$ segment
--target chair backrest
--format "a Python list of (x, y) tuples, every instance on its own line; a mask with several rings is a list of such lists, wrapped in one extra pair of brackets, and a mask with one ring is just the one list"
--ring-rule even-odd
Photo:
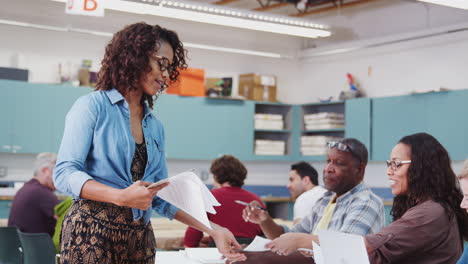
[(0, 264), (19, 264), (23, 263), (22, 261), (21, 246), (16, 227), (0, 227)]
[(23, 258), (24, 264), (55, 264), (55, 247), (50, 236), (45, 233), (24, 233), (18, 230), (19, 237), (23, 251)]

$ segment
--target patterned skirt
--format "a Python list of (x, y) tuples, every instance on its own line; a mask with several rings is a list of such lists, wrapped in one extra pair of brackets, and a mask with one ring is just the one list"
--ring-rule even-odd
[(151, 223), (145, 224), (143, 218), (136, 221), (133, 220), (132, 210), (127, 207), (122, 207), (112, 204), (87, 200), (80, 200), (73, 203), (64, 219), (62, 227), (61, 246), (61, 255), (60, 262), (63, 264), (124, 264), (131, 263), (140, 264), (155, 263), (156, 242)]

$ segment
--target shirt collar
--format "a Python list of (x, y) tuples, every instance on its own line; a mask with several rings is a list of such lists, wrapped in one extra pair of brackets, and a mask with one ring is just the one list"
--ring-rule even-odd
[(337, 198), (337, 202), (341, 200), (345, 200), (349, 197), (350, 197), (359, 192), (365, 188), (365, 186), (363, 182), (362, 182), (344, 194)]
[(124, 100), (124, 98), (121, 93), (114, 88), (110, 89), (112, 90), (106, 90), (105, 93), (113, 105), (119, 102), (120, 101)]

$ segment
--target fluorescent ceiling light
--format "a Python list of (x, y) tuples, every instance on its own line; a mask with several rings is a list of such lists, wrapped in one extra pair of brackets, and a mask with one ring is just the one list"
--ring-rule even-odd
[[(282, 34), (309, 38), (326, 37), (331, 35), (330, 31), (324, 29), (324, 26), (310, 23), (305, 21), (292, 18), (276, 16), (272, 17), (267, 16), (263, 13), (254, 13), (252, 12), (244, 14), (240, 12), (223, 9), (216, 7), (203, 6), (199, 5), (183, 4), (179, 2), (163, 1), (150, 1), (153, 3), (144, 3), (119, 0), (107, 0), (103, 2), (106, 9), (145, 15), (152, 15), (164, 17), (218, 25)], [(67, 0), (51, 0), (58, 2), (64, 2)]]
[[(3, 24), (17, 26), (32, 28), (48, 30), (66, 32), (72, 32), (88, 34), (95, 35), (95, 36), (112, 37), (113, 33), (97, 31), (77, 28), (67, 27), (68, 28), (50, 26), (9, 20), (0, 20), (0, 24)], [(292, 57), (282, 55), (277, 53), (273, 53), (267, 52), (250, 50), (231, 48), (221, 47), (209, 45), (200, 44), (184, 42), (184, 46), (187, 47), (215, 51), (232, 53), (265, 57), (276, 58), (290, 58)]]
[(418, 1), (430, 3), (435, 4), (442, 5), (450, 7), (458, 8), (463, 9), (467, 9), (468, 11), (468, 1), (466, 0), (418, 0)]

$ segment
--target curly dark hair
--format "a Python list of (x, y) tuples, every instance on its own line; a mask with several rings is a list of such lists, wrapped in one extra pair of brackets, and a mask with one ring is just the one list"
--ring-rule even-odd
[(210, 170), (214, 176), (216, 181), (221, 184), (228, 182), (231, 186), (238, 187), (242, 187), (246, 178), (247, 174), (247, 170), (240, 160), (239, 160), (233, 156), (229, 155), (223, 155), (223, 156), (214, 160), (211, 165)]
[(318, 173), (313, 166), (312, 166), (308, 163), (304, 161), (302, 161), (291, 165), (291, 170), (295, 170), (300, 177), (301, 179), (305, 177), (308, 177), (312, 183), (312, 184), (317, 185), (318, 185)]
[[(122, 95), (125, 91), (137, 89), (137, 85), (143, 75), (151, 71), (149, 63), (149, 59), (152, 54), (159, 49), (161, 42), (167, 42), (172, 48), (174, 52), (174, 56), (172, 65), (174, 69), (169, 78), (171, 84), (178, 79), (179, 73), (179, 69), (186, 69), (187, 65), (185, 59), (186, 51), (183, 47), (182, 43), (175, 32), (161, 27), (158, 25), (149, 25), (143, 22), (127, 25), (125, 28), (116, 33), (106, 47), (104, 57), (101, 63), (102, 65), (98, 74), (98, 78), (95, 90), (109, 90), (113, 88), (117, 89)], [(146, 100), (151, 109), (155, 99), (148, 95), (142, 96), (142, 103)]]
[(411, 162), (408, 171), (408, 192), (404, 195), (399, 195), (394, 198), (393, 206), (391, 212), (394, 220), (401, 218), (404, 213), (409, 209), (427, 200), (432, 200), (443, 206), (449, 218), (456, 217), (461, 237), (465, 240), (468, 240), (468, 215), (466, 211), (460, 208), (460, 204), (463, 198), (463, 196), (458, 184), (456, 176), (451, 167), (451, 161), (448, 153), (435, 137), (426, 133), (419, 133), (403, 137), (399, 142), (409, 147), (411, 152)]

